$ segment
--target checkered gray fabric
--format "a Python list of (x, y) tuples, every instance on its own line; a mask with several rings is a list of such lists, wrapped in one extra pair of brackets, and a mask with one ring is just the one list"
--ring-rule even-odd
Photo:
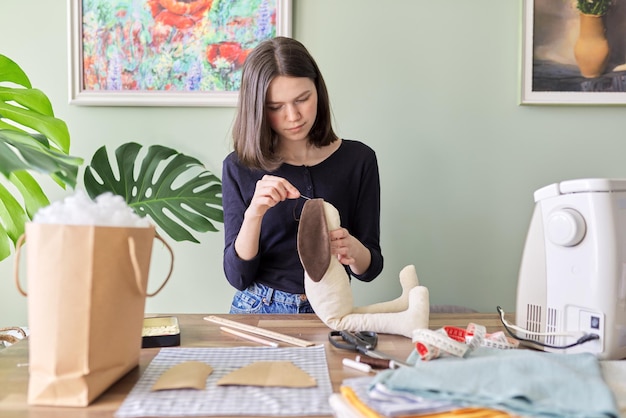
[[(226, 348), (163, 348), (153, 360), (115, 414), (116, 418), (127, 418), (153, 416), (215, 416), (220, 415), (289, 416), (328, 415), (332, 413), (328, 400), (332, 392), (324, 346), (318, 345), (313, 347), (299, 348), (244, 347)], [(250, 386), (216, 386), (216, 382), (225, 375), (257, 361), (289, 361), (316, 379), (318, 386), (311, 388), (256, 387)], [(175, 365), (187, 361), (201, 361), (210, 365), (214, 370), (207, 380), (205, 390), (181, 389), (152, 392), (151, 388), (163, 372)]]

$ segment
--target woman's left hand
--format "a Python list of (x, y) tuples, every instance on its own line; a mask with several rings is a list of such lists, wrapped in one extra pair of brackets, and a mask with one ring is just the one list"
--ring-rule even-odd
[(346, 228), (340, 228), (329, 232), (330, 242), (331, 254), (336, 256), (341, 264), (350, 266), (352, 271), (356, 274), (363, 274), (369, 267), (371, 260), (371, 255), (368, 249), (357, 239), (350, 234)]
[(343, 228), (330, 231), (331, 254), (336, 255), (340, 262), (345, 265), (349, 265), (355, 262), (353, 254), (354, 241), (356, 241), (349, 233), (347, 229)]

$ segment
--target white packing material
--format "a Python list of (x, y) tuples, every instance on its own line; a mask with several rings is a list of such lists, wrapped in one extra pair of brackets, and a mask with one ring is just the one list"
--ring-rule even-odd
[(74, 194), (40, 209), (33, 218), (33, 223), (59, 224), (134, 227), (146, 227), (150, 225), (148, 219), (138, 216), (121, 196), (108, 192), (101, 194), (93, 200), (82, 190), (78, 189)]

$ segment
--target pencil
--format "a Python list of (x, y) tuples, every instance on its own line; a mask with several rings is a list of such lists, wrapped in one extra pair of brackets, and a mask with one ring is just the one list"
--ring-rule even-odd
[(272, 347), (278, 347), (279, 345), (278, 343), (274, 342), (252, 335), (248, 334), (226, 327), (219, 327), (223, 331), (242, 338), (251, 341), (255, 342)]

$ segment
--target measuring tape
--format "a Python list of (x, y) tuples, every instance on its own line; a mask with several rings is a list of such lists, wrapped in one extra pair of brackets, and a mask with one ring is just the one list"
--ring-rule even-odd
[(415, 344), (416, 350), (422, 360), (426, 361), (437, 358), (443, 355), (459, 357), (464, 357), (470, 352), (480, 346), (503, 349), (508, 349), (517, 348), (520, 343), (505, 336), (503, 332), (498, 332), (491, 334), (487, 334), (484, 326), (473, 323), (470, 323), (466, 329), (452, 326), (445, 326), (437, 330), (423, 329), (417, 329), (413, 331), (412, 340)]

